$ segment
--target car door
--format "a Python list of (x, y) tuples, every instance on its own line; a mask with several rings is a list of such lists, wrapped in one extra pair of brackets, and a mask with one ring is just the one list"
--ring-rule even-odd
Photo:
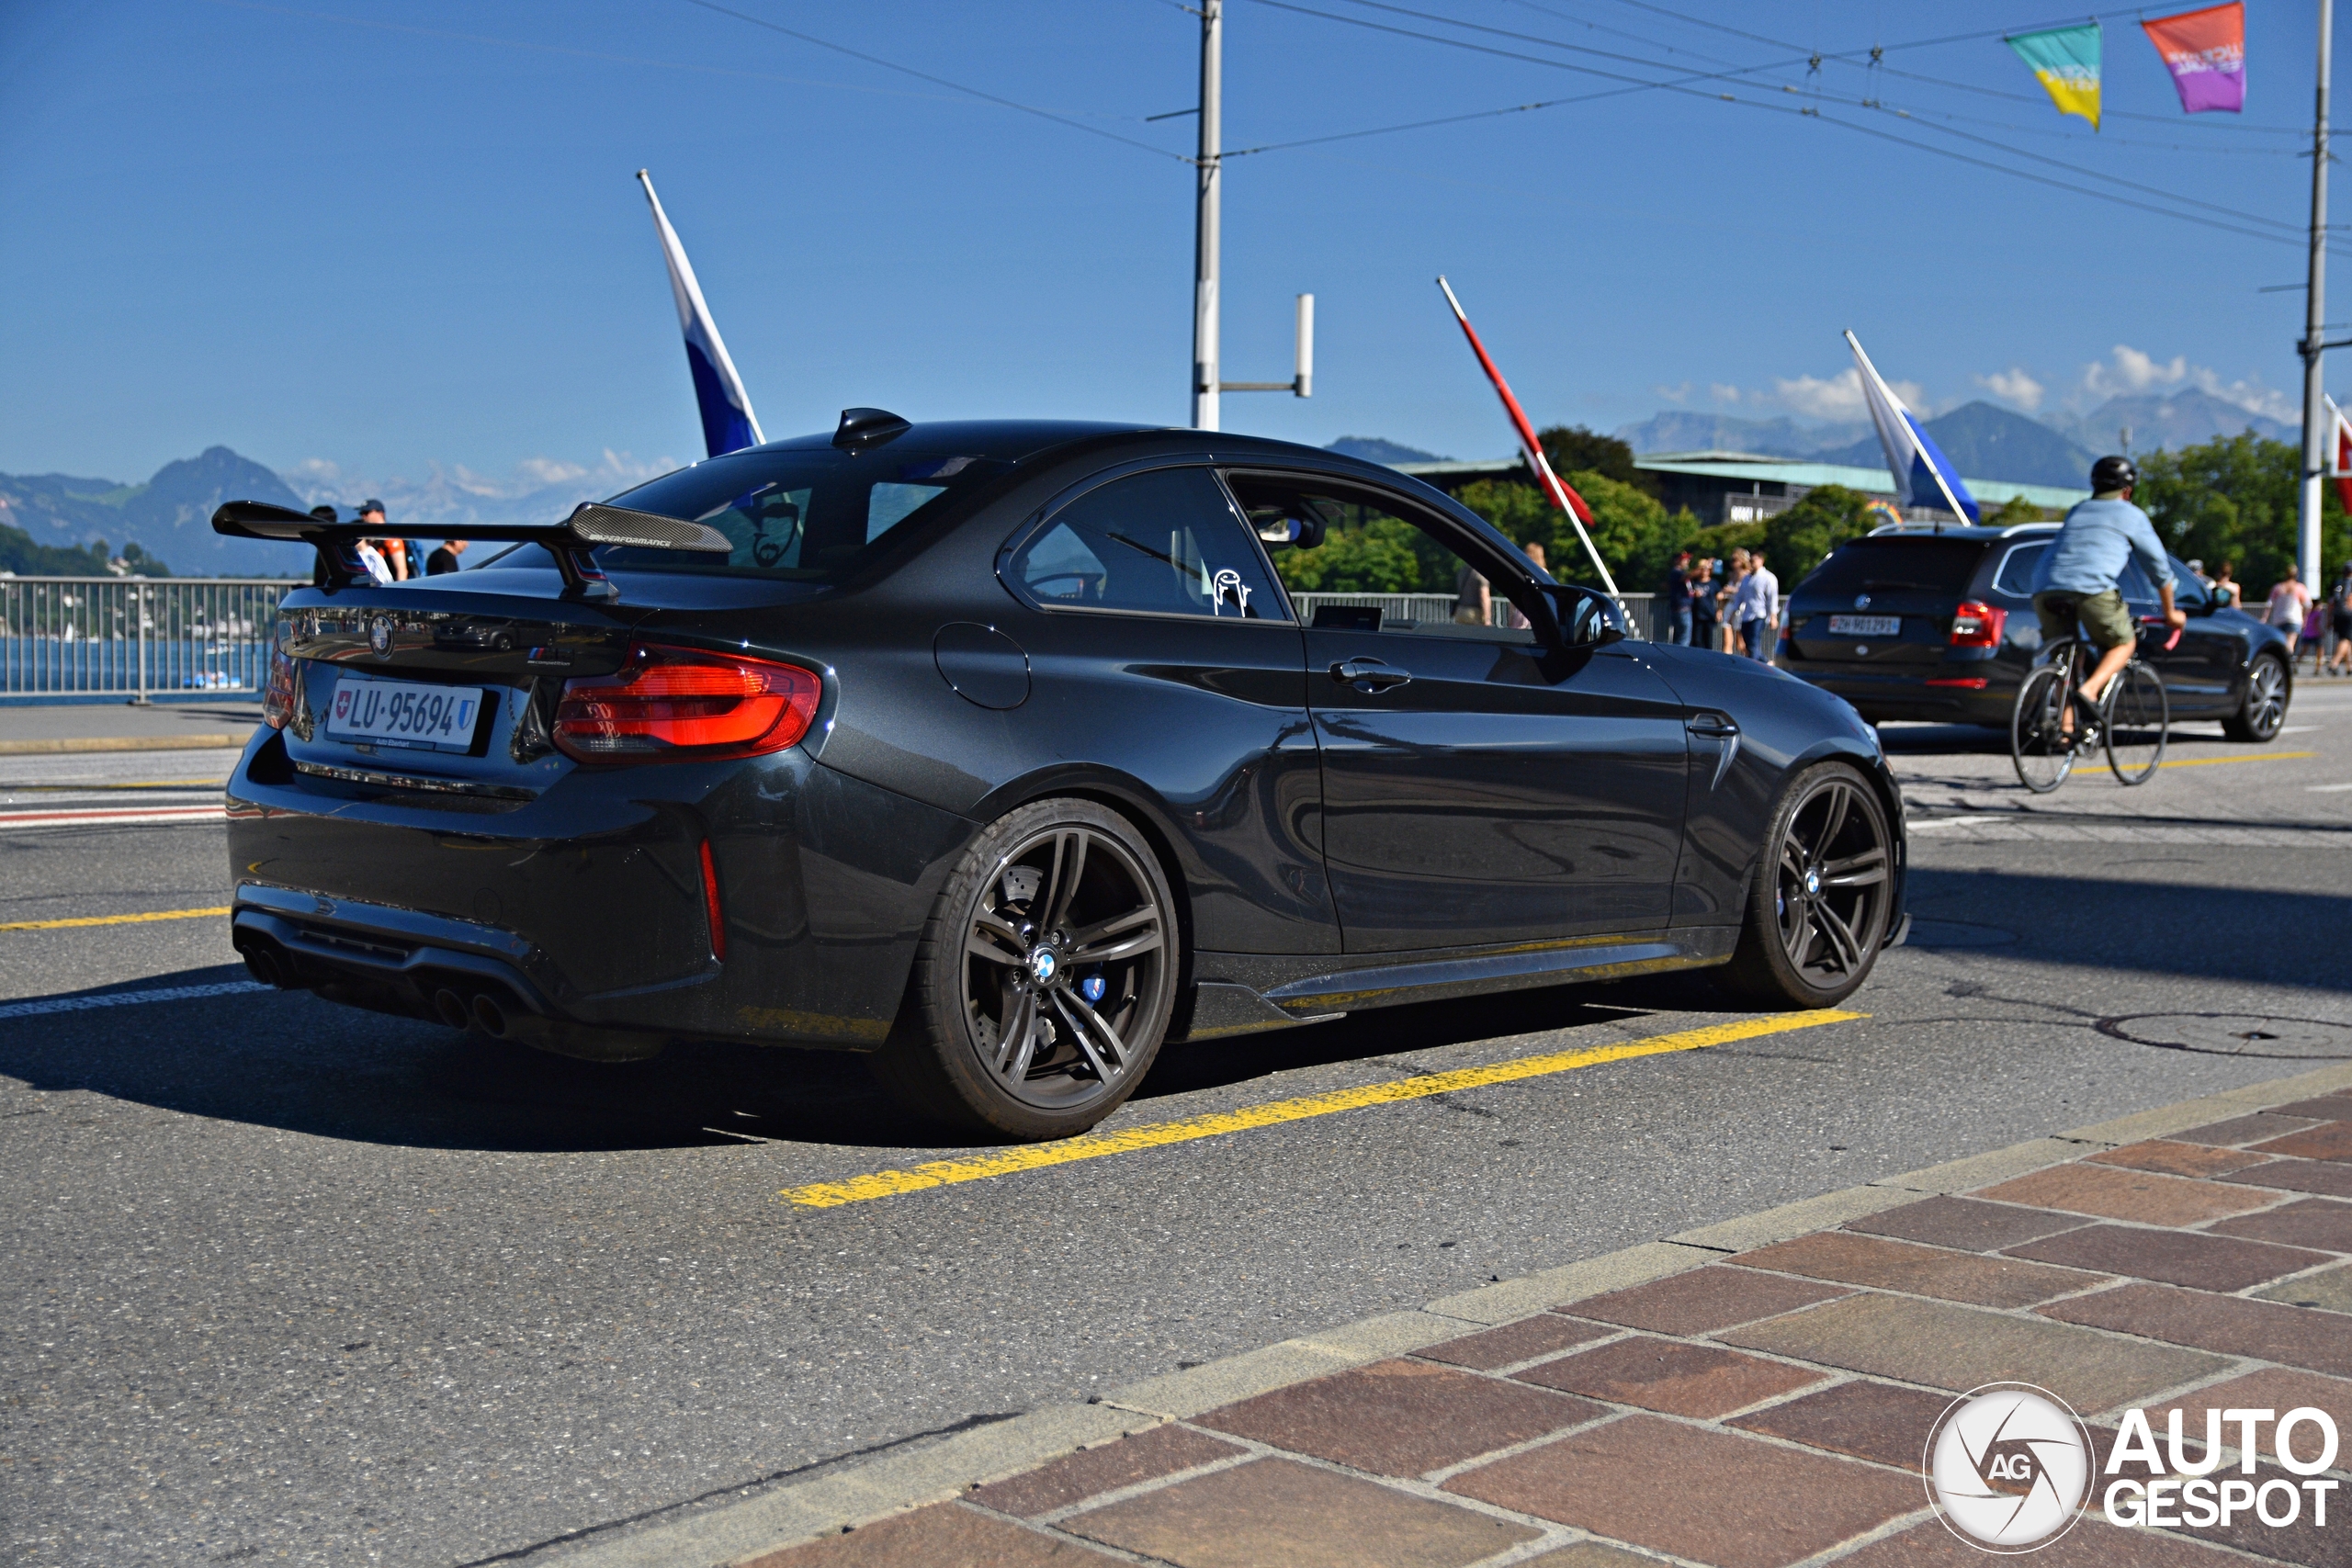
[[(1211, 952), (1334, 953), (1340, 949), (1317, 832), (1321, 781), (1313, 728), (1305, 706), (1302, 633), (1214, 470), (1180, 464), (1097, 477), (1012, 540), (998, 567), (1002, 581), (1035, 613), (1009, 625), (1034, 671), (1034, 693), (1008, 720), (1059, 761), (1132, 777), (1163, 802), (1175, 834), (1198, 948)], [(974, 647), (985, 647), (995, 628), (964, 627)]]
[[(1687, 745), (1680, 703), (1630, 643), (1566, 652), (1542, 645), (1509, 595), (1532, 602), (1530, 569), (1431, 507), (1332, 476), (1228, 471), (1227, 479), (1306, 613), (1307, 700), (1322, 750), (1325, 860), (1349, 953), (1431, 949), (1662, 929), (1668, 923), (1682, 827)], [(1325, 523), (1321, 544), (1279, 543), (1302, 517)], [(1488, 608), (1476, 609), (1482, 580)]]
[[(2199, 579), (2176, 558), (2168, 558), (2176, 579), (2176, 603), (2188, 616), (2180, 637), (2167, 649), (2168, 630), (2158, 624), (2140, 642), (2139, 657), (2154, 670), (2165, 685), (2171, 713), (2177, 716), (2211, 712), (2229, 705), (2236, 664), (2242, 657), (2240, 642), (2228, 624), (2215, 621), (2210, 613), (2210, 595)], [(2161, 596), (2136, 558), (2128, 558), (2119, 582), (2129, 613), (2140, 623), (2161, 615)]]

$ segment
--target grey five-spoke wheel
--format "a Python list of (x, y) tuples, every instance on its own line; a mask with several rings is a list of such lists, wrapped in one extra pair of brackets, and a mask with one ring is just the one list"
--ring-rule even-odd
[(1789, 785), (1778, 807), (1750, 890), (1747, 919), (1727, 976), (1737, 990), (1769, 1005), (1822, 1007), (1838, 1001), (1858, 987), (1874, 963), (1886, 932), (1896, 874), (1894, 846), (1883, 807), (1871, 783), (1847, 764), (1830, 762), (1809, 769)]
[(876, 1065), (888, 1087), (936, 1118), (1030, 1139), (1065, 1136), (1093, 1125), (1131, 1094), (1155, 1055), (1172, 1009), (1179, 955), (1172, 897), (1152, 849), (1124, 818), (1092, 802), (1069, 799), (1038, 802), (1010, 814), (982, 833), (944, 890), (917, 957), (908, 1015)]
[(2276, 657), (2267, 653), (2256, 656), (2248, 672), (2246, 692), (2241, 709), (2223, 721), (2224, 733), (2233, 740), (2264, 744), (2275, 739), (2283, 726), (2289, 700), (2289, 680), (2284, 664)]

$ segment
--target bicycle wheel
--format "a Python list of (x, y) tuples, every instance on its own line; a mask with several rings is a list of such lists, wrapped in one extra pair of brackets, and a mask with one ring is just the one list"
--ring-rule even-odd
[(2064, 781), (2074, 765), (2075, 752), (2071, 738), (2062, 726), (2066, 693), (2066, 668), (2062, 664), (2041, 666), (2030, 672), (2019, 690), (2011, 719), (2012, 758), (2020, 782), (2033, 793), (2050, 793)]
[(2168, 739), (2168, 700), (2162, 682), (2150, 669), (2134, 660), (2117, 678), (2107, 700), (2106, 751), (2110, 770), (2120, 784), (2130, 787), (2145, 782), (2160, 765)]

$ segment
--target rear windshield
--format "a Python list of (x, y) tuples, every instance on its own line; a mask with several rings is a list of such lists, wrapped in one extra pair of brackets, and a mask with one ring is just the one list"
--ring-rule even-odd
[(1905, 589), (1960, 593), (1966, 591), (1985, 549), (1980, 540), (1892, 536), (1849, 540), (1799, 585), (1802, 591), (1834, 594)]
[[(948, 494), (1011, 467), (1005, 460), (969, 455), (924, 455), (885, 450), (860, 455), (827, 448), (758, 448), (723, 456), (683, 468), (611, 498), (612, 505), (710, 525), (727, 536), (732, 547), (728, 554), (610, 546), (597, 550), (597, 561), (607, 571), (688, 573), (811, 582), (835, 581), (891, 547)], [(500, 566), (552, 565), (535, 544), (494, 560)]]

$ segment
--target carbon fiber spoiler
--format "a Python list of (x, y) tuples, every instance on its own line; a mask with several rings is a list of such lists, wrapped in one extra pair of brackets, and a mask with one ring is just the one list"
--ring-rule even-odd
[[(549, 551), (564, 579), (566, 597), (615, 600), (619, 592), (595, 564), (593, 551), (601, 545), (723, 553), (733, 547), (726, 535), (707, 525), (594, 502), (582, 502), (561, 523), (551, 525), (472, 524), (436, 525), (430, 532), (436, 537), (537, 543)], [(309, 545), (316, 550), (327, 592), (372, 581), (356, 551), (358, 541), (388, 531), (354, 523), (330, 522), (271, 503), (242, 500), (224, 502), (211, 516), (214, 532), (228, 536)]]

